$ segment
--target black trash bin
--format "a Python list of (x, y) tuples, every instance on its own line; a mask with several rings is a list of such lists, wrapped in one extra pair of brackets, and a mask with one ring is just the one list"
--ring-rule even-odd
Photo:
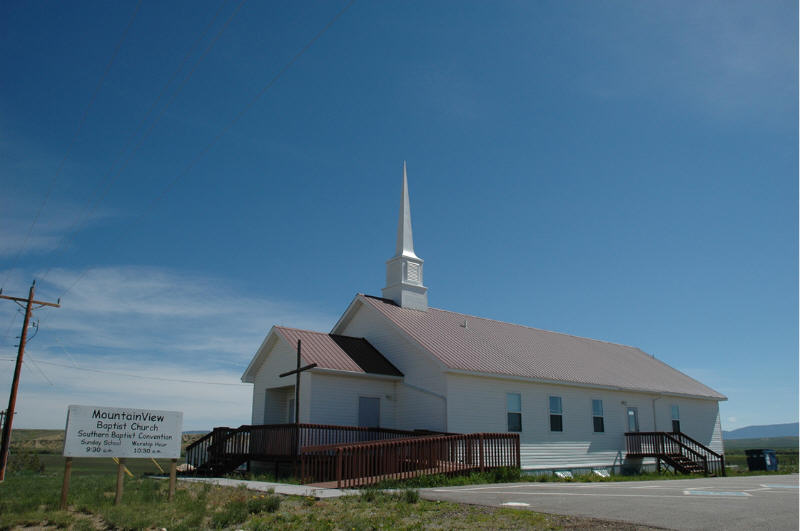
[(761, 470), (768, 471), (778, 471), (778, 462), (775, 451), (771, 449), (750, 449), (745, 451), (747, 458), (747, 463), (750, 471), (757, 471)]

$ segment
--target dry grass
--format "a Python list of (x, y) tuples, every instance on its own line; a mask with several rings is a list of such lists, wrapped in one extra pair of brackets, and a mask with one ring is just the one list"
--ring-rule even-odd
[(547, 515), (526, 510), (492, 508), (422, 500), (412, 490), (391, 494), (372, 490), (358, 496), (321, 500), (296, 496), (282, 496), (249, 491), (243, 488), (228, 488), (196, 483), (180, 483), (175, 502), (166, 503), (166, 481), (140, 478), (126, 481), (123, 505), (113, 506), (114, 477), (105, 475), (87, 475), (74, 478), (67, 511), (58, 510), (60, 479), (57, 475), (20, 474), (9, 477), (0, 487), (0, 529), (48, 528), (79, 529), (219, 529), (310, 529), (333, 530), (402, 529), (637, 529), (636, 527), (590, 519)]

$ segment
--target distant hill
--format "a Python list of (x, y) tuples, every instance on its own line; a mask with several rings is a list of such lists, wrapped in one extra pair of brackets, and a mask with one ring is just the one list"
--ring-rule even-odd
[(791, 423), (766, 425), (750, 426), (728, 431), (723, 431), (723, 439), (727, 440), (738, 439), (747, 439), (764, 438), (798, 436), (799, 423)]
[(793, 451), (796, 455), (800, 441), (799, 436), (787, 436), (785, 437), (753, 438), (743, 439), (728, 439), (724, 440), (724, 448), (726, 453), (731, 452), (740, 453), (747, 449), (761, 449), (765, 448), (780, 451)]

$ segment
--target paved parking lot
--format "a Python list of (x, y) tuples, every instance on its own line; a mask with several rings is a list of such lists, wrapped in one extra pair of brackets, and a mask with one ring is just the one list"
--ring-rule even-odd
[(591, 517), (642, 524), (669, 529), (689, 529), (720, 530), (743, 529), (798, 530), (798, 475), (770, 475), (761, 476), (710, 478), (679, 480), (585, 483), (557, 483), (537, 482), (422, 489), (419, 493), (424, 499), (450, 501), (482, 505), (524, 508), (547, 513)]

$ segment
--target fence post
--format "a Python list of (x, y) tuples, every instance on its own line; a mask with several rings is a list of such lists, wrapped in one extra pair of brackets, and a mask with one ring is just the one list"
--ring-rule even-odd
[(337, 450), (336, 478), (337, 482), (337, 488), (341, 488), (342, 478), (342, 449), (340, 446)]
[(484, 446), (483, 433), (479, 434), (479, 467), (481, 472), (485, 471), (484, 470)]
[(515, 447), (516, 457), (516, 467), (521, 469), (521, 439), (520, 435), (516, 435), (515, 439), (516, 441)]
[(300, 484), (305, 484), (305, 454), (300, 453), (302, 454), (299, 456), (300, 462)]

